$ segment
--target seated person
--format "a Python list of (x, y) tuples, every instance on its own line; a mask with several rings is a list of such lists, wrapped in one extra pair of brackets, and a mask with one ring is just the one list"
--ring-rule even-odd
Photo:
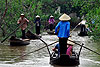
[[(74, 43), (73, 43), (69, 41), (67, 41), (67, 49), (66, 53), (67, 55), (72, 56), (72, 50)], [(55, 47), (56, 48), (51, 49), (56, 52), (58, 51), (58, 57), (60, 53), (60, 47), (58, 43)], [(70, 38), (67, 39), (72, 40)], [(57, 51), (57, 49), (58, 49), (58, 50)]]
[[(70, 56), (72, 56), (72, 51), (74, 43), (69, 41), (67, 41), (67, 49), (66, 54)], [(70, 38), (69, 40), (71, 40)]]
[[(60, 48), (59, 44), (60, 43), (56, 44), (55, 48), (51, 49), (59, 54), (58, 55), (59, 57), (60, 53)], [(57, 51), (57, 49), (58, 49), (58, 50)]]

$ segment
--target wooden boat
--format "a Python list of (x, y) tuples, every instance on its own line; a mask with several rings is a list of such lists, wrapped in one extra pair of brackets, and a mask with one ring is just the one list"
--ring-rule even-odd
[(54, 31), (47, 31), (47, 33), (51, 35), (55, 35)]
[(12, 36), (9, 40), (11, 46), (22, 46), (30, 44), (30, 40), (28, 39), (19, 39), (14, 36)]
[(32, 33), (32, 32), (28, 30), (26, 34), (26, 37), (29, 39), (37, 39), (42, 37), (43, 36), (36, 35)]
[(78, 66), (80, 63), (79, 58), (82, 48), (82, 46), (85, 44), (81, 43), (83, 44), (81, 45), (79, 53), (77, 53), (74, 51), (72, 51), (72, 55), (71, 56), (64, 54), (59, 57), (58, 54), (58, 52), (56, 51), (52, 52), (50, 59), (50, 64), (53, 65), (67, 66)]
[(56, 54), (55, 56), (55, 52), (54, 54), (53, 52), (50, 58), (50, 63), (51, 65), (55, 65), (68, 66), (76, 66), (80, 64), (79, 61), (78, 54), (74, 52), (73, 52), (72, 56), (68, 57), (70, 56), (65, 54), (66, 55), (61, 55), (59, 58)]
[(77, 35), (82, 36), (88, 36), (87, 32), (81, 32)]
[(29, 39), (26, 39), (22, 40), (10, 40), (10, 45), (13, 46), (24, 46), (30, 44), (30, 43)]

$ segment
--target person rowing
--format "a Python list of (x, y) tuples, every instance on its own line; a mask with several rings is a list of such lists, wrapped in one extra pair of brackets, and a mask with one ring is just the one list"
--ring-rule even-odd
[[(67, 47), (65, 46), (67, 46), (67, 42), (68, 38), (70, 35), (70, 24), (69, 20), (71, 19), (68, 15), (64, 13), (59, 19), (60, 21), (55, 28), (55, 35), (56, 33), (59, 39), (60, 49), (60, 55), (65, 54), (66, 54)], [(59, 30), (58, 35), (57, 32), (58, 28)]]
[[(22, 24), (20, 27), (22, 32), (22, 39), (25, 39), (27, 37), (25, 36), (25, 31), (27, 27), (27, 22), (29, 22), (29, 20), (27, 18), (25, 18), (25, 15), (23, 13), (20, 15), (20, 18), (18, 19), (17, 24)], [(23, 24), (22, 23), (23, 23)]]
[(86, 24), (86, 20), (84, 19), (77, 25), (81, 25), (81, 29), (79, 35), (79, 36), (83, 36), (87, 35), (87, 31)]

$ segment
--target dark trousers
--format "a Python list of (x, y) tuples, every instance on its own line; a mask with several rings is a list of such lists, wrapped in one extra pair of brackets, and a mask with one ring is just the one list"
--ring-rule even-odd
[(81, 32), (86, 32), (86, 29), (85, 25), (81, 25)]
[(53, 24), (50, 24), (50, 31), (54, 30), (53, 29)]
[(40, 26), (36, 26), (36, 34), (39, 35), (40, 33)]
[(68, 38), (59, 38), (60, 51), (60, 56), (62, 54), (66, 54), (67, 48), (67, 42)]
[(23, 39), (26, 38), (25, 35), (25, 30), (21, 30), (22, 32), (22, 37)]

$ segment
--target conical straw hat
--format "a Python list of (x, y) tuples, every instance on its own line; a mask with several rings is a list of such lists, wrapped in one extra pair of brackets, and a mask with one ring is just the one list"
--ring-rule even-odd
[(52, 15), (49, 17), (54, 17)]
[(24, 16), (23, 12), (21, 15), (22, 16)]
[[(73, 45), (72, 46), (76, 44), (72, 42), (70, 42), (74, 40), (71, 39), (71, 38), (68, 38), (67, 44), (69, 45)], [(70, 41), (69, 40), (70, 40), (72, 40)]]
[(63, 21), (67, 21), (71, 19), (68, 15), (64, 13), (59, 19), (59, 20)]
[(40, 18), (39, 14), (38, 16), (37, 14), (36, 18)]

